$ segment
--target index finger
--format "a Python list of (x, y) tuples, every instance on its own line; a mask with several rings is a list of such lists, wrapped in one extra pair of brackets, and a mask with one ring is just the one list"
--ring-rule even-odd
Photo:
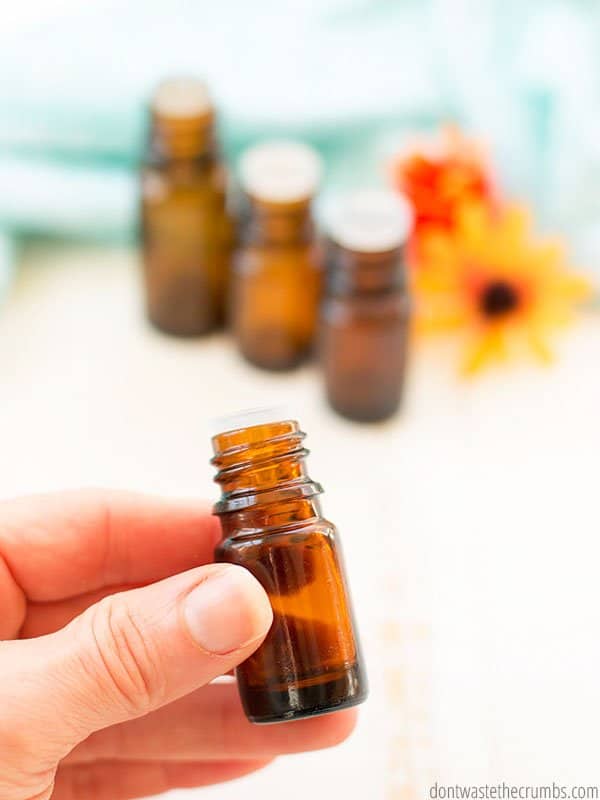
[(213, 551), (219, 536), (219, 522), (211, 513), (210, 506), (204, 502), (171, 500), (120, 491), (84, 490), (21, 498), (0, 503), (0, 568), (0, 599), (3, 593), (1, 584), (11, 577), (29, 600), (40, 602), (68, 598), (111, 585), (150, 583), (213, 560)]

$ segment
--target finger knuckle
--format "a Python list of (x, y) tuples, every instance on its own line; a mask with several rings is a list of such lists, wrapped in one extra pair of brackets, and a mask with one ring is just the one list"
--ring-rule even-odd
[(95, 645), (96, 659), (103, 687), (111, 696), (124, 705), (125, 711), (129, 714), (142, 714), (162, 704), (165, 693), (165, 688), (157, 653), (150, 640), (144, 633), (135, 615), (121, 596), (113, 595), (100, 602), (92, 617), (92, 634)]

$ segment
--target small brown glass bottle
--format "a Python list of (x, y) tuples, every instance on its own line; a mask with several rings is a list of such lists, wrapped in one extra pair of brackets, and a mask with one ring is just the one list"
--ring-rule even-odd
[(231, 324), (242, 354), (252, 363), (265, 369), (282, 370), (294, 367), (305, 359), (313, 347), (321, 288), (321, 275), (311, 216), (311, 199), (317, 187), (320, 174), (320, 162), (315, 152), (303, 144), (292, 142), (269, 142), (252, 148), (245, 153), (240, 162), (240, 181), (247, 198), (247, 215), (240, 249), (234, 262), (231, 299)]
[(181, 336), (194, 336), (209, 332), (222, 322), (232, 246), (232, 226), (226, 211), (226, 174), (216, 147), (214, 124), (214, 110), (203, 83), (193, 79), (175, 79), (162, 82), (152, 100), (149, 140), (141, 174), (141, 201), (142, 241), (147, 313), (151, 323), (165, 332)]
[(321, 516), (318, 496), (323, 490), (307, 476), (304, 460), (307, 453), (302, 444), (305, 435), (294, 420), (256, 424), (250, 415), (248, 425), (216, 435), (213, 439), (214, 457), (211, 462), (218, 468), (216, 479), (222, 489), (222, 497), (214, 508), (221, 521), (223, 538), (216, 550), (216, 560), (239, 564), (251, 571), (268, 593), (274, 612), (273, 624), (265, 640), (254, 654), (237, 668), (236, 675), (245, 713), (253, 723), (268, 723), (289, 720), (330, 712), (361, 703), (367, 696), (367, 687), (335, 527)]
[(412, 215), (408, 202), (390, 192), (370, 190), (349, 195), (338, 205), (337, 212), (330, 224), (331, 241), (327, 258), (327, 290), (322, 310), (320, 352), (328, 401), (337, 412), (350, 419), (364, 422), (382, 420), (392, 415), (400, 405), (404, 379), (409, 321), (409, 298), (406, 283), (403, 247), (412, 225)]

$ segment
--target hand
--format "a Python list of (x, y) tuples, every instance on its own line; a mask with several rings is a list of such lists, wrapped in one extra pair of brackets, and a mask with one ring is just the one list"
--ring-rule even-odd
[(234, 682), (205, 685), (247, 658), (264, 639), (273, 618), (265, 591), (246, 569), (211, 563), (219, 525), (206, 507), (192, 503), (177, 503), (122, 493), (76, 492), (0, 503), (0, 641), (0, 692), (0, 798), (7, 800), (120, 800), (159, 793), (175, 787), (190, 787), (220, 782), (254, 771), (279, 754), (331, 746), (347, 737), (355, 723), (353, 711), (268, 727), (252, 726), (244, 717)]

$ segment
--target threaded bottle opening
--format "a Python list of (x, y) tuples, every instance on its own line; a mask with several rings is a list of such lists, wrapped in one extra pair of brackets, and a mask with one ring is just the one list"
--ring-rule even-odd
[(218, 470), (214, 480), (222, 487), (222, 498), (215, 506), (215, 513), (224, 513), (262, 503), (272, 502), (295, 497), (310, 497), (322, 492), (320, 485), (312, 481), (307, 474), (304, 460), (309, 451), (302, 445), (306, 434), (300, 430), (299, 423), (294, 420), (281, 420), (239, 427), (219, 433), (212, 438), (214, 456), (210, 461)]
[(304, 439), (305, 435), (300, 429), (297, 421), (291, 420), (269, 422), (259, 422), (249, 425), (241, 425), (236, 428), (214, 435), (212, 441), (214, 456), (210, 461), (220, 469), (235, 468), (270, 455), (290, 453), (298, 451), (298, 444)]

